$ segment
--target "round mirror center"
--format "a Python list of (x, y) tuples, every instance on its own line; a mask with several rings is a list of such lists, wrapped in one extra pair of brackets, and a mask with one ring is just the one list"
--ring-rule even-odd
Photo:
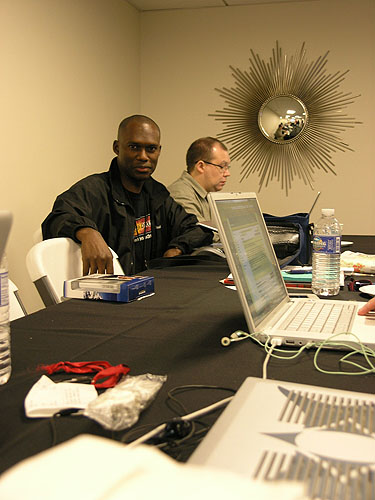
[(280, 95), (268, 99), (262, 106), (258, 115), (258, 121), (259, 127), (264, 136), (272, 142), (283, 143), (293, 140), (301, 134), (307, 122), (307, 110), (304, 104), (297, 97), (289, 95)]

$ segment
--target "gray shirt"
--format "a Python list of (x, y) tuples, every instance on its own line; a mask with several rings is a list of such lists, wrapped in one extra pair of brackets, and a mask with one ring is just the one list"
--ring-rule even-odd
[(183, 206), (186, 212), (196, 215), (199, 221), (211, 221), (211, 214), (206, 190), (186, 171), (183, 171), (181, 177), (171, 184), (168, 188), (169, 192), (176, 202)]
[[(168, 189), (173, 199), (178, 203), (183, 206), (187, 213), (195, 214), (199, 222), (211, 222), (211, 213), (206, 191), (187, 171), (183, 171), (182, 175), (168, 187)], [(213, 239), (214, 244), (220, 241), (219, 235), (215, 232)]]

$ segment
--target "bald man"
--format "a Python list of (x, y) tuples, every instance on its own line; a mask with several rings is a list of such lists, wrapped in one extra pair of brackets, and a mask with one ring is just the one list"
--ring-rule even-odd
[(51, 212), (42, 224), (43, 238), (69, 237), (81, 244), (83, 267), (83, 274), (99, 272), (113, 273), (112, 255), (109, 246), (118, 254), (121, 265), (127, 274), (134, 274), (146, 269), (150, 260), (159, 257), (171, 257), (189, 253), (195, 248), (209, 244), (212, 240), (212, 235), (196, 225), (198, 219), (193, 215), (188, 213), (172, 199), (164, 185), (153, 179), (152, 175), (156, 168), (161, 150), (159, 126), (150, 118), (142, 115), (133, 115), (120, 122), (117, 139), (112, 143), (116, 157), (112, 160), (109, 171), (88, 176), (57, 197)]

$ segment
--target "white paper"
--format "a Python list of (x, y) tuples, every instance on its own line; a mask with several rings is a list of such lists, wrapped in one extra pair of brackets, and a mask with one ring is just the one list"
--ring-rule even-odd
[[(159, 450), (145, 445), (130, 448), (118, 442), (96, 436), (83, 435), (53, 447), (39, 454), (21, 462), (0, 476), (0, 500), (65, 500), (69, 498), (84, 500), (122, 500), (126, 499), (147, 500), (206, 500), (212, 498), (216, 500), (303, 500), (303, 484), (290, 481), (260, 482), (225, 470), (179, 463), (173, 460)], [(100, 474), (96, 472), (100, 460)]]
[(71, 383), (65, 382), (59, 383), (55, 383), (44, 374), (32, 387), (26, 397), (24, 404), (26, 416), (30, 418), (51, 417), (57, 412), (61, 410), (73, 408), (78, 409), (85, 409), (89, 402), (95, 399), (98, 395), (94, 386), (90, 384)]

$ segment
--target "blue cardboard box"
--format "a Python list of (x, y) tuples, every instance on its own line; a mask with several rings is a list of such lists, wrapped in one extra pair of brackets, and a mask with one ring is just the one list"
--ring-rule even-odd
[(154, 278), (146, 276), (132, 276), (101, 274), (94, 274), (64, 281), (64, 297), (69, 298), (74, 298), (123, 302), (130, 302), (154, 293)]

